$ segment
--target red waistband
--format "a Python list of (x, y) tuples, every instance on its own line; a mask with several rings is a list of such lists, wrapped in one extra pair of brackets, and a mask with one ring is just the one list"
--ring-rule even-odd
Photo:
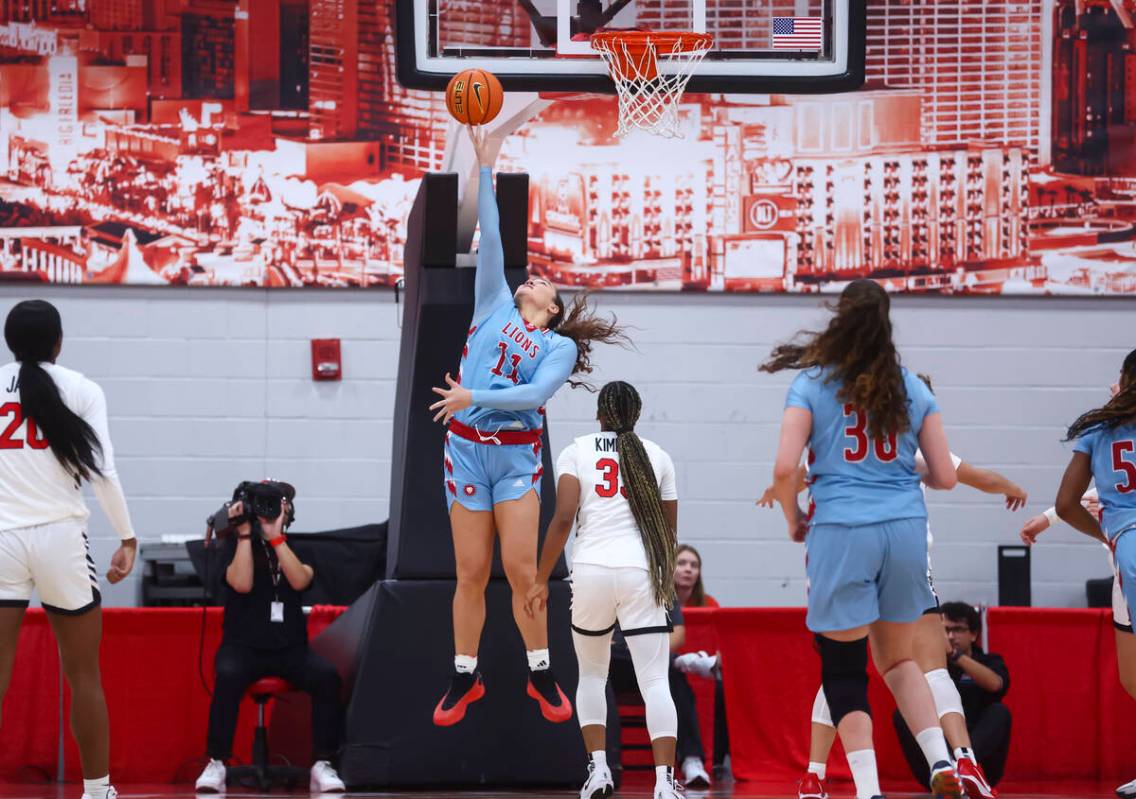
[(455, 419), (451, 419), (448, 429), (451, 433), (468, 440), (477, 443), (493, 445), (532, 445), (540, 442), (543, 430), (511, 430), (485, 431), (466, 425)]

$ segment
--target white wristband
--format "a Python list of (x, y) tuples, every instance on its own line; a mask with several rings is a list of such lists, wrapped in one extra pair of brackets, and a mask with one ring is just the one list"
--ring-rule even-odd
[(1050, 507), (1043, 514), (1048, 521), (1051, 526), (1057, 524), (1059, 520), (1055, 507)]

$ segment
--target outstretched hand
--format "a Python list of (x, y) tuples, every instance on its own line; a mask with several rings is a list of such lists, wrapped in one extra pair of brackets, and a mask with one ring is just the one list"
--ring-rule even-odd
[(1050, 525), (1048, 518), (1043, 514), (1039, 514), (1026, 521), (1020, 532), (1020, 539), (1027, 545), (1032, 545), (1036, 543), (1037, 537), (1047, 529)]
[(1010, 491), (1005, 494), (1005, 503), (1007, 510), (1015, 511), (1022, 507), (1027, 503), (1028, 495), (1023, 489), (1015, 484)]
[(487, 144), (486, 145), (487, 134), (483, 126), (467, 125), (467, 129), (471, 142), (479, 163), (483, 167), (493, 167), (492, 159), (489, 156)]
[(757, 500), (755, 504), (761, 507), (770, 508), (774, 507), (776, 500), (774, 490), (774, 486), (770, 485), (765, 490), (761, 497)]
[(445, 378), (448, 388), (433, 387), (432, 391), (443, 398), (432, 404), (429, 409), (436, 412), (433, 418), (435, 422), (441, 421), (447, 425), (454, 415), (472, 404), (472, 392), (462, 386), (447, 373)]

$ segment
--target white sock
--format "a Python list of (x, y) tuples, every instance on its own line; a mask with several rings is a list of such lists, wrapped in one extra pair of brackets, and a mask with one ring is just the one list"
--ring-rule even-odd
[(84, 789), (84, 793), (94, 799), (106, 799), (107, 794), (110, 787), (110, 782), (109, 775), (99, 778), (91, 780), (87, 779), (83, 779)]
[(964, 747), (957, 747), (954, 752), (954, 757), (956, 762), (965, 758), (977, 764), (977, 762), (973, 752), (970, 748)]
[(533, 650), (527, 650), (527, 657), (530, 671), (538, 671), (548, 669), (550, 665), (550, 657), (548, 648)]
[(940, 762), (950, 762), (950, 755), (942, 729), (937, 726), (926, 729), (915, 735), (915, 739), (923, 753), (929, 766), (933, 767)]
[(596, 770), (599, 770), (607, 767), (606, 750), (596, 750), (591, 753), (590, 758)]
[(455, 669), (458, 673), (472, 674), (476, 671), (478, 659), (474, 656), (459, 655), (455, 655), (454, 661)]
[(857, 799), (871, 799), (881, 794), (878, 777), (877, 766), (874, 750), (870, 749), (853, 751), (846, 754), (856, 789)]
[(822, 781), (826, 779), (826, 763), (811, 762), (810, 760), (807, 771), (817, 776), (818, 779)]
[(671, 767), (663, 765), (659, 765), (655, 767), (656, 775), (656, 786), (667, 785), (673, 785), (674, 781), (673, 769)]

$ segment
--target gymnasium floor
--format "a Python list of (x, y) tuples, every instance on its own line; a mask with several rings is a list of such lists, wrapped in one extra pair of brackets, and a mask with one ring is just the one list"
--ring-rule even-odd
[[(349, 797), (382, 797), (392, 799), (493, 799), (500, 796), (515, 799), (541, 799), (548, 797), (571, 799), (577, 796), (576, 791), (431, 791), (351, 793)], [(998, 794), (1003, 799), (1114, 799), (1113, 786), (1101, 784), (1063, 783), (1056, 786), (1033, 786), (1024, 784), (1007, 787)], [(796, 795), (785, 792), (787, 785), (748, 782), (725, 786), (711, 791), (687, 791), (687, 799), (796, 799)], [(81, 785), (22, 785), (0, 784), (0, 799), (81, 799)], [(120, 787), (120, 799), (195, 799), (189, 785), (141, 785)], [(644, 782), (626, 787), (615, 796), (629, 799), (651, 799), (650, 785)], [(283, 794), (279, 790), (272, 794), (259, 794), (245, 791), (231, 790), (225, 796), (243, 799), (279, 799)], [(850, 799), (853, 795), (850, 785), (841, 784), (830, 787), (831, 799)], [(889, 799), (922, 796), (916, 793), (888, 793)], [(307, 791), (292, 793), (291, 796), (308, 796)]]

